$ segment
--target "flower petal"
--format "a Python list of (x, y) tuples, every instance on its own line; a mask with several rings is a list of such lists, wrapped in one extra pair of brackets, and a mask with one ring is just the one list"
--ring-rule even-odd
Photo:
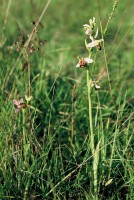
[(31, 99), (34, 97), (25, 95), (26, 102), (27, 100), (28, 102), (32, 100)]
[(93, 20), (91, 18), (89, 21), (90, 25), (94, 24), (93, 23)]
[(76, 66), (77, 68), (81, 66), (80, 65), (78, 62)]
[(90, 35), (90, 38), (93, 43), (94, 39), (92, 35)]
[(13, 103), (14, 105), (18, 106), (19, 104), (19, 102), (15, 99), (14, 98)]
[(97, 46), (98, 44), (98, 42), (94, 41), (92, 42), (88, 44), (87, 43), (87, 48), (91, 48)]
[(87, 64), (92, 63), (93, 63), (93, 59), (87, 57), (87, 58), (84, 59), (84, 60)]
[(84, 26), (83, 24), (84, 28), (90, 28), (92, 27), (88, 24), (84, 24)]
[(21, 98), (19, 102), (20, 104), (23, 103), (23, 98)]
[(100, 88), (101, 87), (97, 84), (94, 85), (96, 90), (99, 90)]
[(98, 29), (97, 27), (96, 33), (94, 37), (95, 38), (99, 37), (98, 36)]
[(87, 29), (85, 32), (85, 34), (90, 36), (93, 32), (92, 29)]

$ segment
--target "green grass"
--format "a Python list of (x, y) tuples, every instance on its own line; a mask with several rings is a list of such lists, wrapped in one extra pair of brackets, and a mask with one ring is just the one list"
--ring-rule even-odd
[[(113, 7), (114, 1), (97, 1), (89, 0), (81, 1), (51, 0), (41, 21), (44, 27), (38, 26), (38, 37), (48, 41), (40, 49), (27, 57), (24, 49), (21, 55), (16, 50), (16, 46), (11, 47), (18, 39), (22, 32), (26, 35), (31, 33), (33, 27), (32, 22), (38, 20), (48, 1), (33, 0), (29, 1), (24, 0), (16, 1), (2, 1), (0, 8), (1, 15), (0, 22), (1, 26), (0, 53), (0, 64), (1, 68), (0, 77), (0, 159), (0, 199), (22, 199), (26, 200), (39, 199), (89, 200), (95, 199), (101, 200), (105, 199), (114, 200), (134, 199), (134, 102), (133, 88), (134, 82), (134, 49), (133, 12), (134, 2), (130, 0), (127, 3), (125, 0), (119, 1), (118, 5), (108, 25), (108, 29), (104, 38), (105, 42), (101, 51), (94, 52), (94, 63), (91, 68), (91, 76), (95, 80), (100, 71), (108, 66), (108, 73), (100, 80), (101, 90), (91, 90), (93, 122), (94, 144), (94, 155), (91, 148), (88, 100), (87, 89), (86, 70), (75, 67), (78, 62), (77, 56), (88, 57), (84, 42), (85, 37), (83, 28), (83, 24), (86, 24), (90, 18), (95, 17), (99, 28), (99, 35), (101, 39), (99, 5), (100, 9), (103, 31), (105, 28), (108, 20), (108, 16), (111, 12)], [(16, 114), (13, 103), (14, 99), (24, 98), (29, 93), (34, 97), (30, 102), (30, 107), (27, 107)], [(94, 181), (94, 176), (95, 168), (97, 175), (97, 191), (95, 190)], [(27, 65), (23, 71), (22, 68), (26, 61), (30, 64), (30, 69)], [(28, 83), (30, 75), (30, 87)]]

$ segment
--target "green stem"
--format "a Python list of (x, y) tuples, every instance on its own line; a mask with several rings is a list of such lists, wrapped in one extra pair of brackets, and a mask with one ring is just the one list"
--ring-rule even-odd
[[(31, 95), (31, 87), (30, 89), (31, 86), (30, 79), (31, 67), (29, 62), (28, 64), (28, 97), (32, 96)], [(31, 123), (31, 118), (30, 115), (31, 117), (30, 108), (28, 108), (28, 109), (28, 125), (29, 131), (30, 133)]]
[(29, 157), (28, 156), (28, 152), (30, 147), (30, 143), (29, 143), (27, 134), (26, 133), (25, 122), (26, 124), (25, 117), (25, 112), (26, 111), (22, 110), (23, 116), (23, 152), (24, 164), (25, 167), (26, 163), (27, 162)]
[(87, 69), (87, 79), (88, 93), (88, 99), (89, 113), (89, 121), (90, 129), (90, 133), (89, 137), (90, 135), (90, 139), (91, 151), (93, 155), (94, 153), (94, 138), (93, 127), (92, 112), (92, 108), (91, 93), (91, 84), (89, 74), (89, 69)]
[(22, 119), (23, 125), (22, 123), (23, 129), (23, 151), (24, 161), (26, 157), (25, 156), (25, 150), (26, 140), (25, 127), (25, 113), (23, 109), (22, 112)]
[(113, 5), (113, 7), (111, 13), (109, 14), (107, 23), (104, 31), (103, 35), (106, 35), (106, 31), (107, 32), (110, 20), (112, 19), (118, 4), (118, 1), (115, 1)]
[(92, 110), (91, 92), (91, 80), (89, 74), (89, 69), (87, 69), (87, 79), (88, 93), (88, 97), (89, 113), (89, 120), (90, 130), (89, 134), (90, 142), (91, 150), (93, 157), (93, 179), (94, 187), (93, 192), (94, 190), (94, 196), (95, 200), (99, 199), (98, 198), (97, 191), (97, 186), (98, 178), (97, 174), (98, 168), (98, 159), (96, 159), (96, 157), (98, 158), (98, 153), (96, 156), (95, 145), (94, 138), (93, 125)]

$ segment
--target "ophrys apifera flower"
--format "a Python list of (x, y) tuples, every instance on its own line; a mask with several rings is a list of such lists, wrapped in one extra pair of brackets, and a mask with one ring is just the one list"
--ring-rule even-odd
[(92, 42), (88, 43), (86, 46), (87, 48), (91, 48), (96, 47), (100, 50), (101, 50), (101, 46), (100, 43), (104, 40), (102, 39), (97, 40), (94, 36), (93, 38), (90, 34), (90, 38)]
[(18, 102), (15, 98), (13, 101), (13, 103), (15, 107), (15, 111), (16, 113), (21, 109), (25, 108), (26, 106), (27, 105), (23, 102), (23, 98), (21, 98)]
[(88, 58), (79, 58), (79, 61), (76, 66), (78, 69), (78, 67), (83, 68), (87, 65), (90, 65), (88, 64), (93, 63), (93, 59), (86, 57)]

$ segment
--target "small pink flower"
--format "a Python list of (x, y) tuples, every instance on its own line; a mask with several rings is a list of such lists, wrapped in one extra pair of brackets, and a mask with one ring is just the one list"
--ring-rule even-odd
[(86, 57), (88, 58), (80, 58), (79, 61), (76, 66), (77, 67), (83, 68), (87, 65), (93, 62), (93, 59)]
[(22, 97), (18, 102), (15, 98), (13, 101), (13, 103), (15, 107), (15, 111), (16, 113), (21, 109), (26, 107), (26, 104), (24, 103)]

